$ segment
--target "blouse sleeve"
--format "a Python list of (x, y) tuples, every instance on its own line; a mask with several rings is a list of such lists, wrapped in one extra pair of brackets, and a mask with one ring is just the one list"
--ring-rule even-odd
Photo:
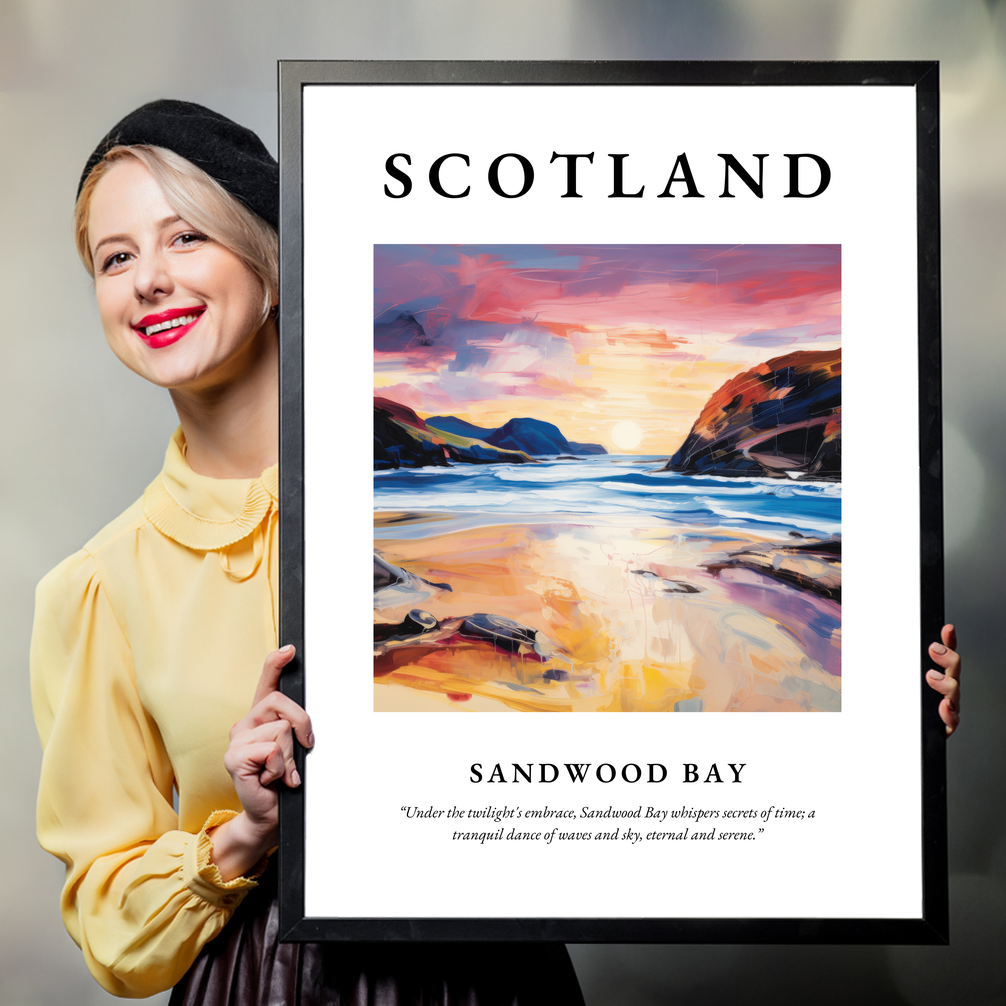
[(218, 934), (255, 881), (244, 877), (225, 882), (210, 860), (211, 843), (206, 831), (235, 815), (232, 810), (214, 813), (197, 835), (180, 831), (172, 802), (173, 771), (156, 726), (139, 701), (130, 646), (100, 585), (93, 558), (85, 551), (68, 558), (38, 585), (31, 651), (31, 678), (34, 715), (44, 750), (37, 810), (39, 844), (66, 864), (66, 878), (60, 902), (66, 929), (82, 949), (89, 970), (104, 989), (118, 996), (145, 997), (172, 987), (188, 970), (202, 946)]

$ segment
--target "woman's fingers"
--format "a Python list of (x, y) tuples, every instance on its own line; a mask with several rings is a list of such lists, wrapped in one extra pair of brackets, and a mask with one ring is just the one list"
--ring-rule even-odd
[[(277, 690), (280, 676), (295, 654), (294, 646), (286, 646), (269, 654), (265, 661), (250, 712), (231, 728), (229, 745), (224, 757), (224, 764), (232, 779), (245, 816), (233, 820), (250, 822), (256, 833), (267, 836), (266, 846), (274, 844), (278, 826), (278, 794), (273, 784), (282, 779), (288, 787), (298, 787), (302, 783), (294, 759), (294, 731), (305, 746), (313, 746), (310, 718), (298, 704)], [(222, 826), (213, 833), (227, 832), (226, 826)]]
[(949, 700), (945, 698), (940, 704), (939, 710), (940, 716), (945, 725), (946, 733), (947, 737), (951, 736), (959, 724), (960, 720), (960, 715), (958, 711), (950, 706)]
[(285, 776), (287, 763), (280, 745), (274, 743), (264, 763), (259, 778), (260, 783), (265, 787)]
[(941, 639), (943, 644), (953, 651), (958, 649), (955, 626), (951, 624), (946, 624), (941, 631)]
[(265, 723), (281, 720), (287, 721), (293, 728), (301, 744), (305, 747), (313, 747), (314, 743), (311, 720), (303, 708), (283, 693), (275, 691), (266, 696), (250, 710), (248, 714), (235, 724), (231, 731), (231, 739), (237, 735)]
[(257, 781), (259, 786), (266, 786), (284, 775), (285, 761), (281, 745), (274, 740), (259, 740), (232, 746), (225, 754), (224, 762), (227, 770), (234, 779), (236, 783)]
[(292, 660), (296, 652), (294, 645), (287, 645), (270, 653), (265, 660), (260, 678), (252, 704), (253, 708), (270, 693), (276, 691), (283, 668)]
[(960, 683), (961, 657), (956, 651), (957, 641), (954, 625), (944, 625), (941, 634), (942, 642), (930, 644), (929, 656), (942, 670), (930, 669), (926, 676), (928, 685), (944, 696), (939, 706), (939, 713), (946, 727), (946, 733), (949, 737), (958, 726), (960, 719)]
[(957, 701), (960, 687), (959, 683), (955, 678), (934, 669), (927, 671), (927, 679), (931, 687), (945, 697), (954, 711), (958, 711)]
[(283, 669), (295, 655), (295, 648), (290, 645), (270, 653), (266, 659), (250, 712), (232, 728), (231, 736), (238, 731), (250, 728), (274, 719), (286, 719), (291, 723), (301, 744), (308, 748), (313, 747), (314, 739), (310, 717), (301, 706), (278, 690), (279, 679)]
[(301, 744), (306, 747), (312, 747), (314, 743), (311, 720), (304, 708), (282, 693), (277, 691), (271, 693), (257, 706), (253, 708), (249, 715), (256, 723), (267, 722), (274, 719), (284, 719), (292, 726)]
[[(261, 785), (267, 785), (281, 778), (291, 788), (299, 787), (301, 780), (295, 764), (291, 725), (284, 719), (274, 719), (241, 732), (232, 739), (231, 750), (236, 751), (239, 758), (246, 757), (245, 752), (255, 752), (259, 769), (257, 773)], [(278, 754), (278, 761), (272, 755), (274, 749)]]
[(930, 686), (945, 696), (938, 706), (939, 715), (945, 726), (948, 738), (955, 731), (960, 721), (960, 714), (958, 702), (959, 687), (957, 682), (945, 676), (938, 676), (939, 672), (931, 670), (927, 673), (927, 680)]
[(941, 643), (932, 643), (929, 648), (929, 654), (932, 660), (942, 669), (943, 673), (955, 681), (959, 679), (961, 660), (960, 655), (953, 649)]
[(961, 661), (959, 654), (938, 644), (931, 644), (929, 651), (930, 658), (937, 664), (944, 674), (955, 680), (959, 679)]
[(278, 690), (278, 683), (283, 669), (295, 655), (294, 646), (286, 646), (269, 654), (265, 660), (251, 710), (230, 730), (230, 743), (225, 758), (225, 766), (235, 782), (239, 797), (246, 810), (260, 809), (259, 804), (272, 814), (275, 795), (267, 800), (263, 788), (281, 779), (291, 788), (300, 787), (301, 781), (295, 762), (293, 738), (294, 734), (305, 747), (312, 747), (314, 742), (310, 718), (302, 707)]

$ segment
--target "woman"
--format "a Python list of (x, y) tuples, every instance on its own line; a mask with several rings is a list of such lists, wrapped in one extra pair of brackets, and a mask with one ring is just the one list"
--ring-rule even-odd
[(305, 711), (277, 691), (278, 676), (294, 654), (291, 646), (276, 650), (278, 386), (277, 271), (278, 172), (276, 164), (254, 133), (198, 105), (164, 100), (140, 108), (113, 127), (87, 163), (78, 192), (76, 234), (79, 254), (92, 276), (106, 340), (126, 367), (170, 392), (181, 423), (168, 447), (164, 468), (140, 500), (43, 579), (38, 590), (32, 649), (33, 703), (44, 752), (38, 809), (39, 842), (67, 865), (62, 904), (64, 921), (100, 985), (119, 996), (147, 996), (175, 985), (172, 1003), (339, 1003), (380, 998), (382, 1003), (583, 1004), (574, 972), (562, 946), (279, 945), (270, 852), (277, 843), (277, 785), (299, 786), (292, 740), (312, 747), (311, 722)]
[[(63, 917), (97, 981), (118, 996), (147, 996), (176, 985), (172, 1003), (338, 1003), (379, 999), (383, 1003), (582, 1004), (568, 956), (562, 946), (278, 945), (271, 852), (277, 841), (277, 785), (298, 786), (292, 739), (312, 746), (311, 719), (276, 688), (292, 650), (276, 649), (277, 517), (277, 166), (255, 134), (198, 105), (162, 100), (125, 117), (104, 139), (85, 167), (77, 200), (76, 233), (80, 256), (93, 277), (103, 328), (112, 350), (132, 371), (169, 390), (180, 419), (161, 472), (140, 500), (47, 576), (39, 586), (32, 649), (33, 702), (44, 753), (38, 810), (39, 841), (66, 864)], [(929, 673), (949, 735), (957, 724), (959, 660), (950, 626), (929, 652), (947, 674)]]

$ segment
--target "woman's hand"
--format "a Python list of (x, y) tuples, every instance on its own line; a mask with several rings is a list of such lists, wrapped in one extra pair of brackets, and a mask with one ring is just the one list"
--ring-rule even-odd
[(954, 625), (949, 624), (944, 626), (941, 632), (941, 643), (932, 643), (929, 648), (929, 655), (943, 670), (930, 669), (926, 675), (927, 683), (944, 697), (939, 706), (939, 714), (946, 727), (946, 736), (950, 736), (958, 726), (960, 717), (960, 684), (961, 658), (956, 651), (957, 641)]
[(282, 779), (288, 787), (297, 788), (301, 781), (294, 762), (293, 735), (306, 747), (313, 747), (314, 740), (310, 718), (303, 708), (278, 690), (278, 682), (283, 669), (296, 654), (293, 645), (269, 653), (266, 659), (250, 712), (231, 728), (229, 746), (223, 762), (230, 774), (243, 809), (242, 813), (209, 833), (213, 848), (211, 857), (225, 881), (248, 873), (278, 841), (278, 792), (273, 784)]

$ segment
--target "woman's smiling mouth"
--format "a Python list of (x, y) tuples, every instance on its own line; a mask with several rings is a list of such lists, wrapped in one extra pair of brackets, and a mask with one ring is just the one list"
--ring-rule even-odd
[(161, 348), (176, 342), (186, 334), (199, 319), (205, 310), (205, 306), (174, 309), (146, 316), (131, 327), (151, 348)]

